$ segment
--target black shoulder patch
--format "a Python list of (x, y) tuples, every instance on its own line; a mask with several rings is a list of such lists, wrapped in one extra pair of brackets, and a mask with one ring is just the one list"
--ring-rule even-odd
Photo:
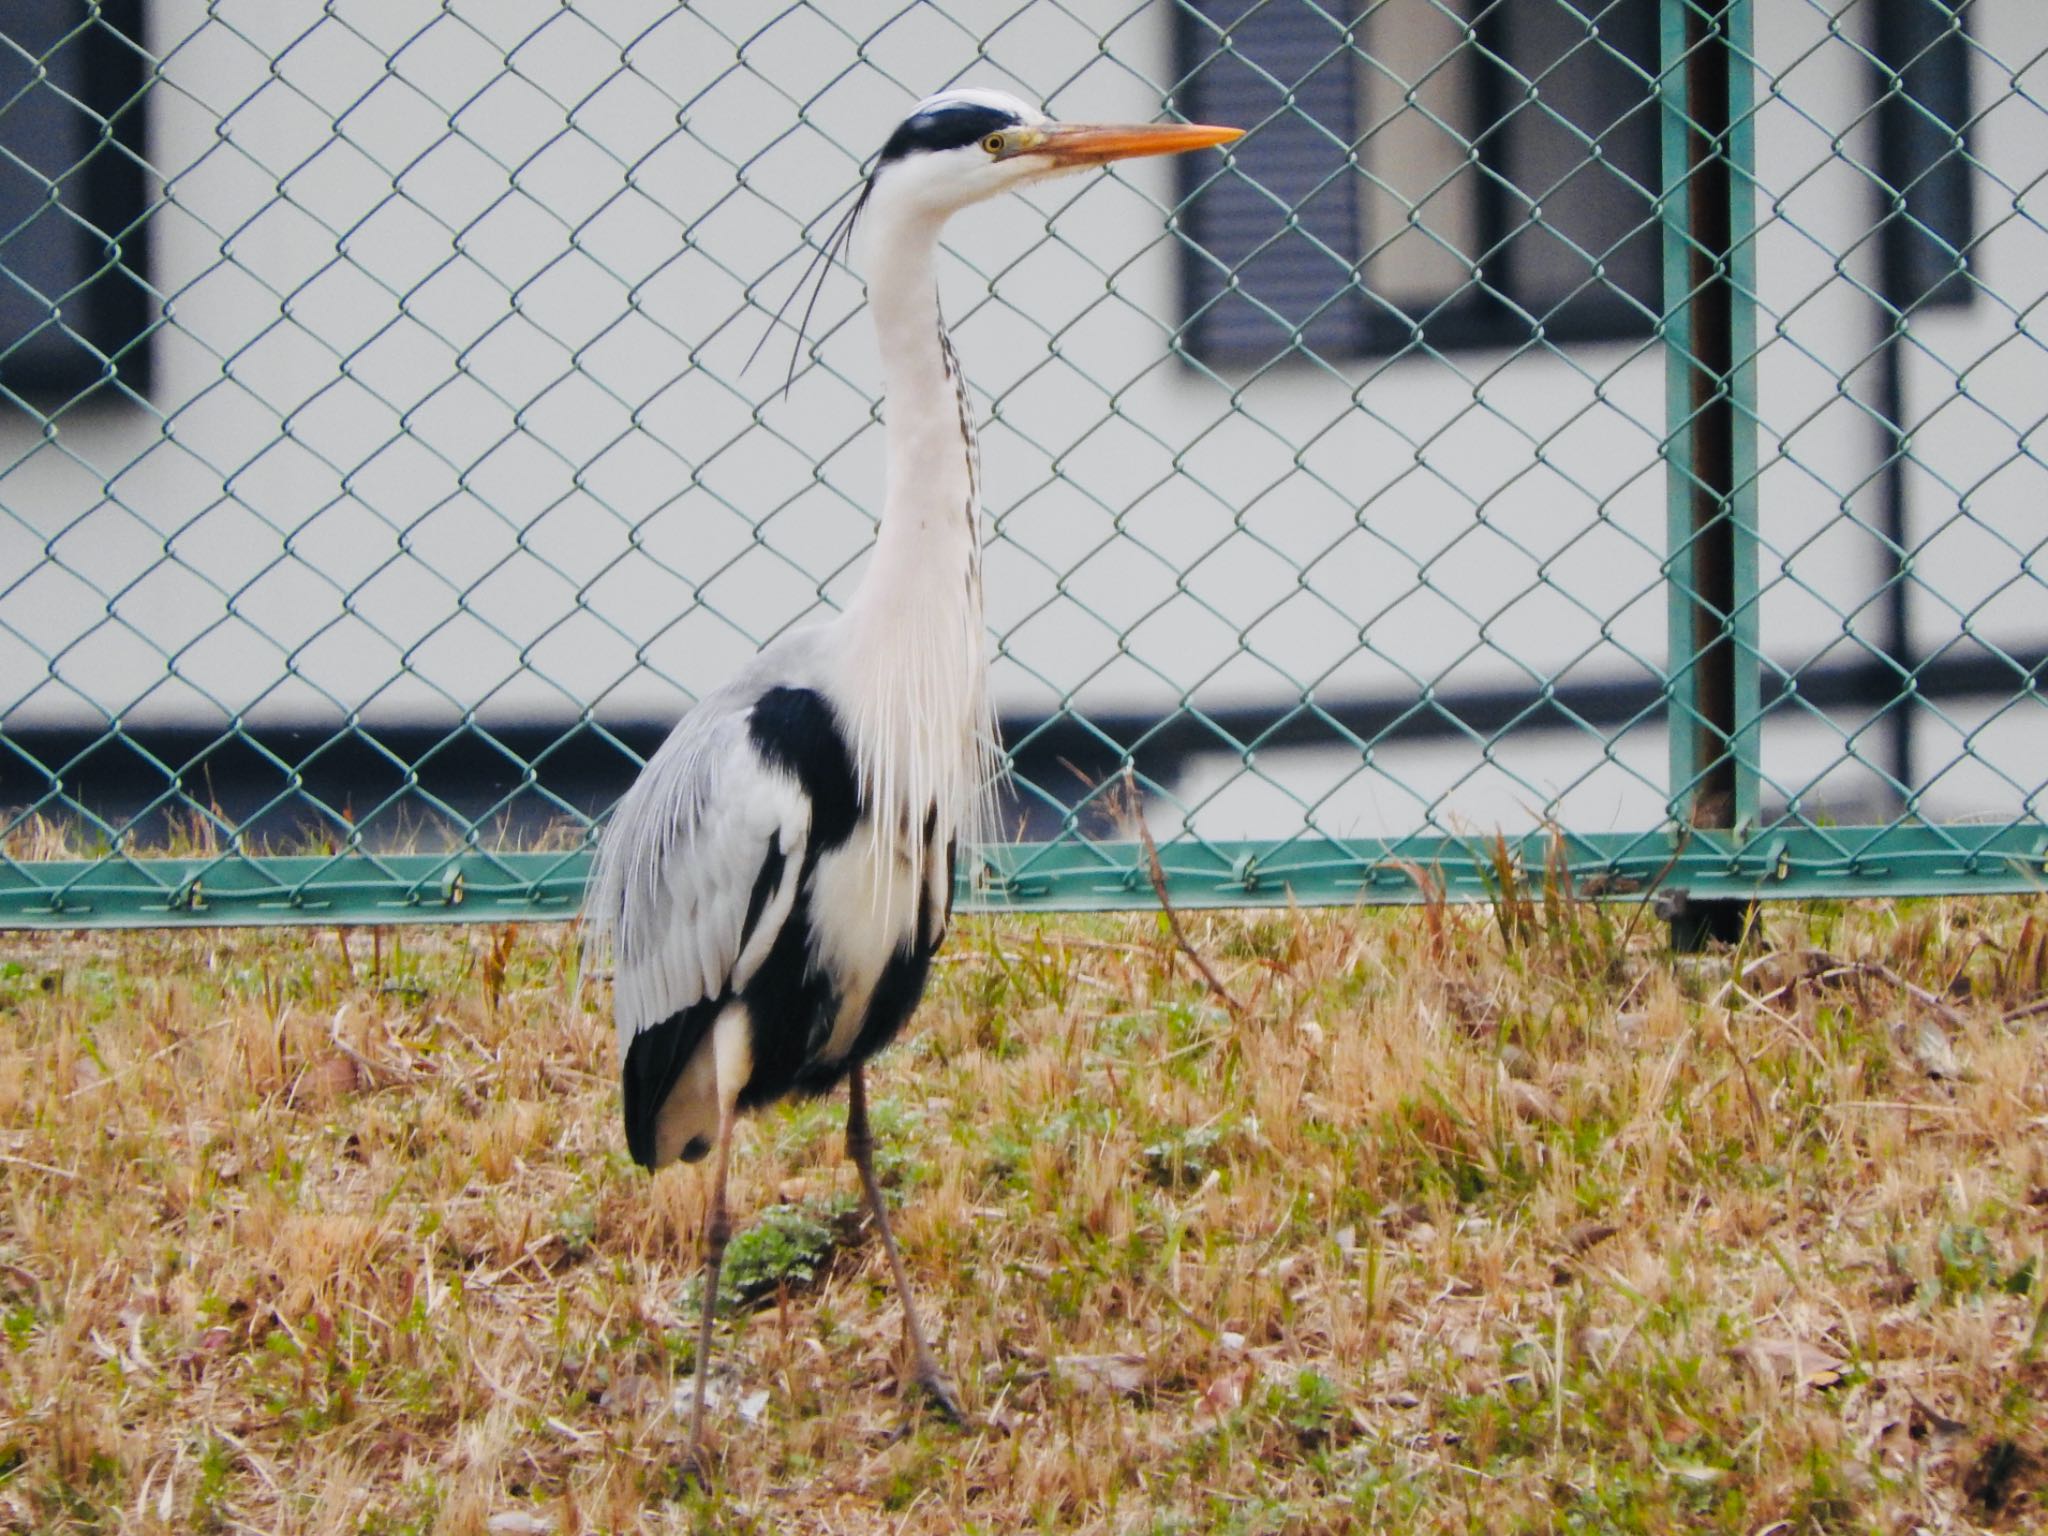
[(1016, 126), (1019, 120), (1013, 112), (962, 101), (910, 117), (895, 130), (881, 152), (878, 165), (900, 160), (915, 152), (946, 150), (973, 144), (989, 134)]
[(810, 858), (820, 850), (838, 846), (851, 835), (859, 817), (858, 783), (850, 749), (829, 704), (813, 689), (778, 687), (765, 692), (750, 712), (749, 733), (754, 745), (768, 763), (792, 775), (811, 802)]

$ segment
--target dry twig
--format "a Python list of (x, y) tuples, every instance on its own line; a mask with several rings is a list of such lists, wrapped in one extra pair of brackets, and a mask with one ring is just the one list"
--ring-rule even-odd
[[(1194, 967), (1213, 996), (1223, 1004), (1234, 1020), (1243, 1020), (1245, 1008), (1225, 986), (1189, 939), (1169, 896), (1165, 877), (1155, 844), (1142, 814), (1133, 816), (1146, 862), (1149, 878), (1178, 948)], [(1138, 803), (1133, 770), (1126, 762), (1124, 773), (1126, 790), (1134, 804)]]
[(21, 1167), (73, 1181), (77, 1180), (80, 1176), (76, 1171), (59, 1167), (27, 1158), (0, 1152), (0, 1163)]

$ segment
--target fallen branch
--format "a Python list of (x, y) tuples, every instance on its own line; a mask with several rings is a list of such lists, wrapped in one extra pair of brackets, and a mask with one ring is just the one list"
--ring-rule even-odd
[(81, 1176), (75, 1171), (55, 1166), (27, 1158), (0, 1152), (0, 1163), (16, 1166), (75, 1181)]
[(1666, 881), (1681, 860), (1690, 842), (1693, 828), (1689, 822), (1680, 822), (1677, 827), (1672, 853), (1667, 861), (1646, 885), (1621, 935), (1620, 948), (1625, 953), (1643, 917), (1654, 910), (1656, 901)]
[(1127, 762), (1124, 771), (1126, 789), (1133, 805), (1140, 807), (1134, 816), (1151, 883), (1178, 948), (1194, 967), (1213, 996), (1224, 1005), (1234, 1020), (1243, 1020), (1245, 1008), (1224, 985), (1189, 939), (1169, 898), (1165, 876), (1154, 841), (1144, 818), (1131, 766)]
[(67, 1092), (64, 1097), (67, 1102), (95, 1090), (122, 1081), (204, 1035), (219, 1029), (232, 1021), (232, 1016), (224, 1015), (211, 1023), (174, 1040), (148, 1055), (116, 1071), (90, 1081)]
[(17, 1284), (40, 1295), (42, 1288), (42, 1283), (39, 1277), (23, 1266), (0, 1258), (0, 1271), (12, 1276)]
[(1939, 1017), (1952, 1028), (1964, 1028), (1965, 1021), (1961, 1013), (1932, 992), (1908, 981), (1880, 963), (1866, 962), (1854, 967), (1858, 972), (1882, 980), (1898, 989)]
[[(1820, 951), (1797, 951), (1798, 956), (1811, 967), (1760, 994), (1743, 993), (1753, 1005), (1764, 1006), (1801, 988), (1861, 976), (1885, 982), (1932, 1012), (1952, 1028), (1963, 1028), (1965, 1021), (1962, 1014), (1936, 994), (1905, 979), (1889, 967), (1879, 962), (1846, 962)], [(1724, 997), (1760, 969), (1783, 960), (1786, 952), (1772, 952), (1753, 961), (1723, 987), (1718, 997)], [(2048, 1013), (2048, 999), (2029, 1008)]]

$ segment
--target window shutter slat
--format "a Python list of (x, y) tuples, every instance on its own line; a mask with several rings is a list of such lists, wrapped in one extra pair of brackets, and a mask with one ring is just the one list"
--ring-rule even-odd
[(1303, 345), (1338, 356), (1359, 351), (1365, 342), (1365, 311), (1354, 281), (1360, 238), (1358, 182), (1349, 157), (1357, 138), (1354, 69), (1345, 10), (1331, 11), (1302, 0), (1193, 0), (1188, 8), (1203, 20), (1184, 24), (1195, 57), (1185, 60), (1183, 108), (1192, 119), (1230, 122), (1251, 130), (1232, 150), (1232, 170), (1187, 162), (1186, 173), (1207, 179), (1189, 204), (1183, 228), (1198, 250), (1188, 256), (1189, 343), (1201, 355), (1260, 362), (1290, 345), (1298, 329)]

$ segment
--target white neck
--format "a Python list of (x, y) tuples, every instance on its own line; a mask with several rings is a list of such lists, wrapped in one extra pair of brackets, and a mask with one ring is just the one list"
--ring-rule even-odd
[(878, 839), (920, 828), (935, 806), (939, 849), (958, 832), (979, 835), (973, 813), (989, 768), (994, 731), (988, 708), (980, 565), (979, 460), (967, 394), (944, 332), (936, 288), (935, 253), (943, 217), (891, 198), (885, 176), (866, 213), (865, 263), (884, 376), (887, 482), (881, 523), (871, 562), (846, 611), (849, 721)]
[(943, 585), (958, 595), (963, 581), (939, 582), (943, 573), (977, 573), (975, 601), (978, 607), (979, 525), (979, 458), (966, 391), (944, 330), (936, 286), (935, 255), (941, 219), (887, 199), (886, 188), (877, 190), (866, 248), (870, 309), (877, 334), (884, 375), (887, 476), (884, 508), (873, 565), (862, 591), (895, 605)]

